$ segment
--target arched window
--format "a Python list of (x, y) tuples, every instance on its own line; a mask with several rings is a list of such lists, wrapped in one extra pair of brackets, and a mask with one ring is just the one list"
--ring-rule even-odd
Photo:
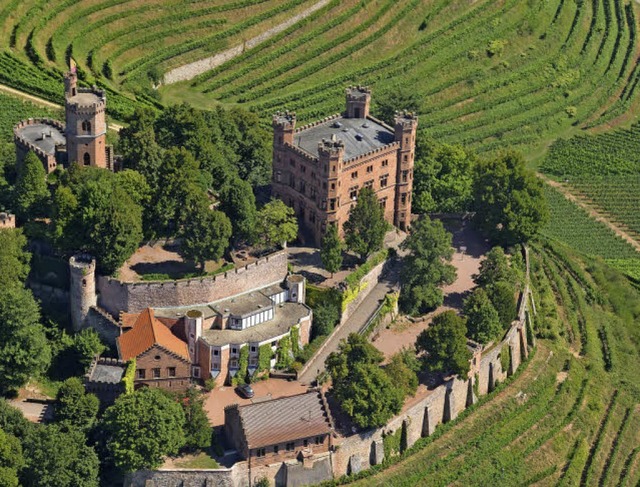
[(83, 162), (85, 166), (91, 165), (90, 164), (90, 154), (87, 152), (86, 151), (83, 157)]
[(83, 132), (91, 132), (91, 123), (88, 121), (83, 121), (82, 124), (82, 128)]

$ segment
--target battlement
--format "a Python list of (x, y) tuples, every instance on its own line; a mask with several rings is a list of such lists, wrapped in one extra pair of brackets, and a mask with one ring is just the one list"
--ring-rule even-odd
[(344, 161), (345, 165), (344, 170), (352, 168), (360, 164), (365, 163), (369, 163), (371, 160), (371, 158), (382, 153), (395, 151), (399, 147), (399, 143), (397, 141), (382, 147), (377, 148)]
[(0, 212), (0, 229), (15, 228), (15, 215), (5, 212)]
[(76, 254), (69, 259), (69, 263), (71, 270), (80, 270), (84, 273), (91, 272), (95, 270), (96, 262), (92, 256), (88, 254)]
[(335, 155), (340, 153), (344, 151), (344, 142), (336, 137), (335, 135), (332, 135), (331, 139), (323, 139), (318, 145), (318, 152), (321, 154)]
[(418, 116), (413, 112), (403, 111), (399, 111), (395, 113), (395, 125), (400, 126), (404, 128), (412, 128), (417, 125), (418, 121)]
[(365, 86), (358, 85), (356, 86), (349, 86), (346, 90), (346, 95), (349, 99), (354, 100), (364, 101), (371, 96), (371, 91), (369, 87)]
[(342, 115), (340, 114), (336, 114), (332, 115), (308, 124), (304, 126), (297, 128), (296, 127), (295, 133), (298, 133), (304, 131), (308, 129), (325, 123), (342, 117)]
[(291, 126), (295, 126), (296, 116), (295, 112), (289, 112), (288, 110), (283, 112), (282, 111), (276, 112), (273, 116), (272, 123), (274, 127), (286, 128)]

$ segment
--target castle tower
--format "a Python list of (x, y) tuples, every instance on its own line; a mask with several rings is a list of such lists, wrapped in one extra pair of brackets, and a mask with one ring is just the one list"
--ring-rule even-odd
[(288, 301), (298, 303), (305, 303), (306, 297), (305, 292), (306, 288), (305, 284), (306, 282), (305, 278), (301, 275), (297, 274), (291, 274), (286, 279), (286, 286), (289, 291), (288, 296)]
[(197, 343), (202, 334), (203, 322), (203, 313), (198, 310), (190, 310), (186, 313), (185, 320), (185, 329), (188, 342), (189, 353), (194, 363), (198, 363), (199, 358), (198, 355), (198, 348)]
[(94, 258), (86, 254), (78, 254), (71, 257), (69, 261), (70, 275), (70, 304), (73, 329), (78, 331), (86, 326), (86, 319), (92, 306), (96, 306), (97, 302), (96, 285), (95, 280), (96, 262)]
[(397, 160), (396, 185), (397, 185), (395, 203), (394, 225), (402, 230), (406, 230), (410, 227), (411, 211), (411, 199), (413, 179), (413, 172), (415, 152), (415, 143), (418, 120), (416, 114), (405, 112), (398, 112), (395, 118), (395, 139), (399, 144)]
[[(325, 224), (333, 224), (340, 219), (338, 213), (340, 205), (338, 193), (339, 191), (339, 181), (342, 170), (345, 148), (343, 142), (333, 135), (330, 140), (323, 139), (318, 145), (318, 164), (323, 174), (328, 175), (327, 178), (326, 192), (322, 199), (326, 201), (326, 220)], [(340, 225), (338, 231), (341, 236), (344, 232)]]
[(346, 89), (346, 118), (366, 118), (369, 116), (369, 112), (371, 99), (371, 91), (368, 87), (360, 86), (352, 86)]
[(89, 89), (77, 87), (77, 75), (73, 70), (65, 75), (65, 103), (66, 125), (66, 147), (69, 164), (76, 162), (81, 165), (105, 168), (110, 168), (110, 162), (107, 157), (106, 134), (106, 97), (105, 92), (94, 87)]

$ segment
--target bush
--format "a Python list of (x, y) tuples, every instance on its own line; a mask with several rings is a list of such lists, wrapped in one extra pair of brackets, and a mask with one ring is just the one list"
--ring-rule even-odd
[(215, 379), (211, 378), (209, 378), (204, 380), (204, 386), (203, 388), (206, 393), (213, 391), (215, 388), (216, 382), (215, 384)]

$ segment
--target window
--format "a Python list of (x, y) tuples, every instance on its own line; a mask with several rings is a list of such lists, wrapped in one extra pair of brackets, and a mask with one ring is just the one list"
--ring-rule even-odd
[(380, 177), (380, 187), (382, 188), (387, 187), (388, 183), (388, 174), (386, 174)]
[(318, 445), (322, 444), (323, 442), (323, 438), (320, 436), (316, 436), (315, 439), (315, 444)]
[(295, 188), (295, 178), (293, 174), (290, 174), (289, 181), (289, 183), (290, 187)]
[(351, 178), (354, 179), (356, 179), (358, 176), (358, 171), (353, 171), (351, 174)]
[(380, 207), (384, 210), (386, 208), (387, 198), (385, 197), (380, 199)]
[(213, 354), (214, 356), (218, 356), (219, 354), (219, 350), (215, 349), (214, 351), (213, 349)]
[(302, 173), (306, 173), (306, 168), (305, 166), (301, 166), (300, 169)]
[(90, 165), (90, 158), (91, 160), (89, 153), (85, 153), (83, 157), (83, 164), (86, 166)]
[(251, 346), (250, 348), (251, 352), (256, 352), (256, 346)]
[(168, 367), (167, 370), (168, 377), (171, 378), (176, 377), (176, 368), (174, 367)]
[(304, 447), (308, 447), (308, 443), (309, 443), (307, 439), (304, 439), (303, 443)]
[(278, 454), (279, 450), (279, 445), (275, 445), (274, 444), (273, 449), (274, 454)]
[(88, 121), (83, 121), (82, 124), (82, 131), (86, 133), (90, 133), (91, 131), (91, 123)]
[(213, 362), (212, 365), (212, 370), (219, 370), (220, 368), (220, 364), (217, 362)]
[(373, 166), (371, 166), (373, 165), (369, 166), (366, 168), (366, 172), (369, 173), (373, 172)]
[(408, 155), (405, 154), (403, 160), (405, 161), (403, 162), (408, 162)]
[(327, 202), (326, 200), (322, 200), (321, 204), (320, 205), (320, 209), (322, 210), (326, 210), (327, 206)]
[(155, 355), (154, 358), (154, 360), (158, 361), (161, 360), (161, 356), (159, 355)]
[(258, 358), (256, 357), (250, 357), (249, 360), (249, 366), (256, 367), (258, 366)]
[(336, 207), (336, 199), (333, 198), (329, 200), (329, 210), (331, 211), (335, 211)]
[(374, 182), (373, 180), (369, 180), (364, 183), (364, 187), (372, 189), (374, 184)]
[(156, 379), (161, 377), (161, 369), (159, 368), (155, 368), (152, 370), (153, 374), (153, 378)]
[(382, 167), (387, 167), (388, 165), (388, 160), (383, 160), (381, 164)]
[(407, 182), (408, 178), (408, 172), (409, 171), (405, 170), (403, 171), (402, 172), (402, 182)]
[(401, 204), (404, 205), (406, 204), (407, 200), (407, 193), (402, 193), (401, 196)]
[[(331, 187), (330, 185), (331, 190), (335, 190), (335, 183), (331, 183)], [(326, 189), (326, 186), (325, 187)]]
[(276, 174), (276, 182), (280, 183), (281, 181), (281, 171), (277, 171)]
[(314, 199), (315, 199), (316, 195), (316, 188), (313, 186), (311, 186), (310, 189), (310, 197)]
[(358, 188), (356, 187), (352, 188), (351, 188), (349, 192), (349, 197), (350, 199), (355, 201), (357, 198), (358, 192)]
[(237, 348), (233, 347), (235, 348), (232, 348), (231, 352), (232, 354), (236, 354), (237, 352)]
[(304, 194), (306, 193), (306, 185), (305, 181), (301, 181), (300, 184), (300, 192)]
[(287, 450), (285, 451), (293, 451), (295, 447), (295, 446), (294, 442), (288, 442), (290, 443), (286, 443), (285, 449)]
[(146, 373), (145, 369), (137, 369), (136, 372), (136, 378), (139, 379), (145, 379), (146, 375)]
[(259, 457), (264, 457), (266, 454), (266, 449), (264, 448), (260, 448), (256, 450), (256, 456)]
[(294, 159), (290, 159), (289, 162), (290, 166), (295, 167), (295, 163)]
[(232, 369), (237, 369), (238, 367), (238, 360), (236, 359), (230, 359), (229, 362), (229, 367)]

